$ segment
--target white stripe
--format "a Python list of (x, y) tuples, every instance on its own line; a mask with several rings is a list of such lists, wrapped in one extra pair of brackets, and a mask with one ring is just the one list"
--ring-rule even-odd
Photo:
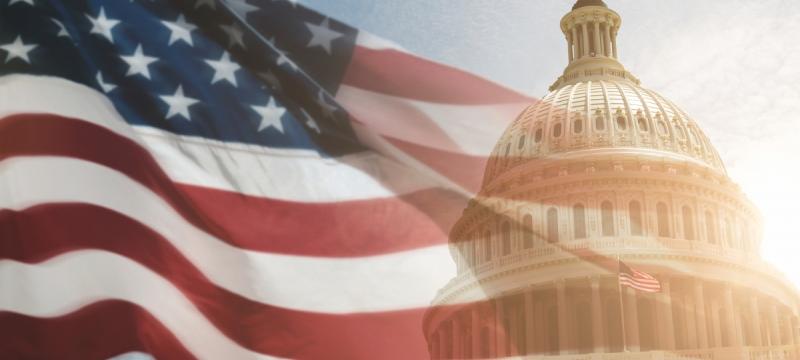
[(394, 50), (403, 52), (408, 53), (408, 51), (398, 44), (394, 42), (377, 36), (366, 31), (360, 30), (359, 31), (356, 37), (356, 45), (375, 50)]
[(178, 136), (148, 127), (136, 127), (136, 131), (124, 121), (104, 95), (88, 87), (59, 78), (24, 75), (0, 76), (0, 118), (19, 113), (48, 113), (76, 119), (103, 127), (132, 140), (149, 149), (169, 176), (178, 182), (282, 200), (302, 202), (330, 202), (390, 197), (436, 186), (424, 177), (414, 176), (415, 171), (375, 152), (366, 152), (334, 158), (325, 158), (312, 151), (272, 149), (255, 145), (237, 144), (186, 136)]
[(50, 157), (16, 157), (0, 162), (0, 207), (19, 210), (39, 204), (58, 202), (91, 204), (111, 209), (127, 216), (149, 227), (163, 236), (216, 284), (253, 300), (290, 309), (331, 313), (342, 313), (391, 310), (428, 306), (438, 290), (455, 275), (455, 268), (447, 245), (443, 245), (378, 256), (354, 258), (325, 258), (284, 255), (242, 250), (227, 244), (202, 231), (186, 221), (162, 199), (145, 187), (116, 171), (90, 162), (70, 158)]
[(0, 307), (0, 311), (9, 311), (37, 317), (54, 317), (67, 314), (98, 301), (109, 299), (124, 300), (141, 306), (161, 322), (190, 351), (198, 357), (213, 359), (266, 359), (270, 357), (243, 348), (229, 339), (211, 324), (171, 283), (135, 262), (121, 256), (101, 251), (79, 251), (64, 254), (40, 264), (31, 265), (8, 260), (0, 260)]
[[(405, 141), (443, 150), (481, 156), (488, 156), (505, 129), (528, 104), (524, 103), (472, 105), (431, 103), (383, 94), (346, 85), (342, 85), (337, 92), (335, 99), (357, 119), (366, 123), (376, 133)], [(444, 145), (437, 139), (425, 140), (431, 138), (430, 125), (411, 123), (412, 115), (418, 112), (425, 115), (458, 146), (458, 150)]]

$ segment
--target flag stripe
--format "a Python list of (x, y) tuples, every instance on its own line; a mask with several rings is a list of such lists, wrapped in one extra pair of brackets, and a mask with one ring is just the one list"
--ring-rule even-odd
[(0, 354), (9, 359), (59, 359), (68, 360), (107, 359), (122, 353), (136, 351), (146, 351), (157, 359), (192, 359), (196, 358), (176, 339), (174, 335), (155, 318), (138, 306), (127, 302), (111, 300), (94, 303), (66, 315), (55, 317), (41, 318), (10, 312), (0, 312)]
[[(464, 71), (423, 59), (396, 49), (375, 49), (357, 45), (354, 49), (351, 61), (342, 80), (343, 84), (384, 94), (429, 102), (453, 104), (489, 104), (522, 102), (532, 103), (531, 99), (516, 92)], [(424, 85), (419, 82), (420, 78), (425, 79)]]
[[(87, 304), (108, 299), (117, 299), (134, 303), (150, 312), (180, 338), (191, 352), (211, 358), (247, 358), (252, 355), (245, 348), (278, 356), (296, 358), (325, 358), (324, 354), (336, 354), (346, 358), (360, 357), (419, 358), (418, 350), (426, 348), (420, 327), (425, 308), (377, 313), (338, 315), (298, 312), (255, 304), (216, 290), (206, 282), (197, 280), (185, 266), (175, 269), (164, 269), (173, 272), (167, 280), (126, 256), (115, 255), (106, 251), (84, 250), (65, 253), (41, 263), (31, 265), (0, 259), (0, 289), (7, 294), (26, 294), (0, 299), (0, 310), (12, 311), (35, 316), (59, 316)], [(33, 295), (46, 300), (33, 304), (27, 303), (24, 299)], [(222, 334), (216, 335), (216, 328), (204, 323), (204, 316), (213, 322)], [(363, 340), (357, 344), (347, 342), (353, 335)], [(177, 329), (173, 326), (184, 322), (187, 329)], [(93, 274), (98, 266), (103, 266), (102, 274)], [(219, 338), (231, 339), (237, 343), (220, 342)], [(148, 262), (165, 266), (158, 258)], [(193, 340), (187, 343), (183, 336), (191, 336)], [(212, 345), (217, 353), (207, 352)], [(172, 260), (176, 257), (168, 256), (163, 260)], [(202, 343), (214, 339), (217, 343)]]
[[(461, 199), (457, 194), (441, 189), (432, 188), (394, 197), (331, 203), (293, 202), (256, 197), (201, 187), (173, 183), (146, 150), (125, 138), (86, 122), (41, 114), (11, 116), (0, 120), (0, 133), (9, 140), (0, 150), (0, 159), (16, 156), (36, 155), (67, 156), (97, 163), (117, 170), (145, 186), (166, 201), (188, 221), (200, 228), (235, 246), (251, 250), (310, 256), (346, 257), (376, 255), (444, 244), (448, 241), (446, 232), (458, 218)], [(411, 220), (416, 226), (410, 227), (403, 225)]]

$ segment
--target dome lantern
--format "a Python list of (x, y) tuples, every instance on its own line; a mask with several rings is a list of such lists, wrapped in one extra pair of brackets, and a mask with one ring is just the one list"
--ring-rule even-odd
[(617, 36), (621, 23), (621, 18), (616, 12), (608, 8), (602, 0), (578, 0), (570, 12), (563, 17), (560, 24), (561, 29), (565, 36), (567, 42), (568, 58), (568, 65), (564, 72), (564, 76), (551, 86), (551, 91), (564, 85), (586, 80), (616, 78), (623, 78), (638, 84), (638, 79), (626, 71), (622, 64), (618, 60)]

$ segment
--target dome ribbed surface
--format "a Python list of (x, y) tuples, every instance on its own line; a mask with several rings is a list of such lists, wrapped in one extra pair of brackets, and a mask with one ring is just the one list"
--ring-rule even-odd
[(486, 172), (486, 182), (513, 168), (532, 159), (545, 158), (551, 155), (594, 149), (650, 149), (667, 156), (699, 162), (724, 173), (724, 168), (717, 152), (695, 122), (672, 102), (658, 94), (627, 81), (602, 80), (582, 82), (561, 87), (551, 92), (536, 104), (529, 106), (509, 127), (496, 145)]

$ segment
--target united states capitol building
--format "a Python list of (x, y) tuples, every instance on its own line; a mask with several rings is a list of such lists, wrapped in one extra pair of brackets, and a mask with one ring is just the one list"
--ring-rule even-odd
[[(760, 258), (761, 224), (759, 212), (727, 175), (720, 157), (696, 121), (668, 99), (647, 88), (618, 61), (617, 36), (622, 19), (601, 0), (579, 0), (559, 24), (568, 44), (568, 66), (541, 101), (525, 109), (500, 138), (486, 169), (481, 190), (451, 231), (451, 250), (459, 272), (438, 294), (422, 325), (432, 359), (520, 357), (536, 359), (701, 359), (712, 360), (800, 359), (800, 298), (794, 286)], [(651, 293), (618, 286), (617, 260), (656, 277), (661, 283), (661, 292)]]

